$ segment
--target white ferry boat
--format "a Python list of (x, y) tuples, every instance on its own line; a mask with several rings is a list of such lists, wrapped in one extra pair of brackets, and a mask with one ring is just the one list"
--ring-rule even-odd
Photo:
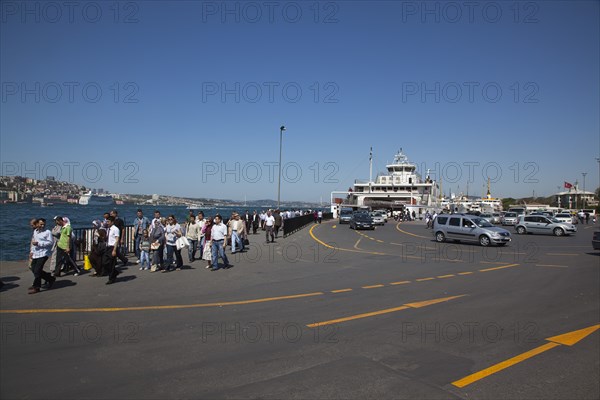
[(94, 194), (93, 195), (91, 191), (87, 193), (80, 196), (79, 201), (79, 205), (92, 205), (90, 206), (101, 205), (105, 206), (116, 204), (112, 196), (103, 194), (102, 195)]
[(395, 210), (406, 210), (419, 216), (424, 215), (426, 211), (440, 210), (441, 206), (439, 202), (440, 189), (438, 184), (427, 175), (424, 180), (416, 170), (416, 164), (410, 162), (401, 149), (394, 157), (394, 161), (386, 166), (388, 174), (381, 174), (374, 180), (356, 180), (352, 188), (345, 192), (335, 190), (331, 195), (331, 208), (335, 216), (340, 208), (344, 207)]

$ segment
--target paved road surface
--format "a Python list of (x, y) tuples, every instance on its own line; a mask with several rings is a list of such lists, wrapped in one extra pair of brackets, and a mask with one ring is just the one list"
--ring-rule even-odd
[(1, 351), (0, 390), (1, 398), (146, 398), (377, 398), (596, 399), (600, 397), (600, 303), (600, 256), (591, 249), (592, 226), (582, 226), (575, 237), (514, 236), (507, 248), (484, 248), (470, 244), (436, 243), (421, 223), (389, 223), (372, 231), (354, 231), (333, 221), (311, 227), (274, 244), (265, 244), (262, 235), (251, 236), (250, 252), (230, 256), (235, 267), (210, 273), (202, 260), (187, 264), (185, 270), (168, 273), (150, 273), (129, 265), (114, 285), (105, 286), (105, 278), (64, 276), (50, 290), (33, 295), (26, 294), (33, 276), (21, 263), (1, 263), (0, 276), (6, 285), (0, 292)]

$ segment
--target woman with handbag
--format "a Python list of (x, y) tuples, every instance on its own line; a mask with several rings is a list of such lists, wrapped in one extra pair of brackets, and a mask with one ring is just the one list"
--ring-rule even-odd
[[(177, 239), (182, 236), (181, 227), (177, 222), (174, 215), (170, 215), (167, 220), (167, 225), (165, 231), (166, 242), (167, 248), (167, 264), (162, 272), (168, 272), (174, 270), (181, 270), (183, 264), (181, 252), (181, 249), (178, 249), (177, 243)], [(175, 264), (175, 268), (173, 268), (173, 254), (175, 254), (176, 260)]]
[(151, 273), (163, 267), (164, 261), (163, 254), (165, 242), (165, 233), (164, 228), (160, 221), (161, 220), (156, 220), (156, 224), (155, 222), (150, 233), (152, 260)]
[(202, 255), (202, 259), (207, 261), (208, 265), (204, 268), (208, 269), (212, 268), (212, 247), (211, 232), (213, 221), (211, 217), (208, 217), (205, 221), (204, 225), (201, 232), (204, 236), (204, 246)]

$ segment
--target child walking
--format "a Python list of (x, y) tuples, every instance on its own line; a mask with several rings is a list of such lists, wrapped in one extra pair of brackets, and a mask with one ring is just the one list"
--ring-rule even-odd
[(140, 270), (150, 270), (150, 261), (149, 254), (151, 245), (151, 241), (150, 239), (148, 230), (144, 228), (143, 232), (143, 236), (140, 242), (139, 248), (140, 252)]

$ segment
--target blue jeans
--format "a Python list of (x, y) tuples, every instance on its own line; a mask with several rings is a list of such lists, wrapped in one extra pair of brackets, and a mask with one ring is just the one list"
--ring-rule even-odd
[(218, 269), (218, 257), (220, 256), (225, 264), (225, 265), (229, 265), (229, 264), (223, 245), (224, 240), (213, 240), (212, 243), (212, 268), (214, 269)]
[(150, 264), (149, 253), (146, 251), (140, 251), (140, 264), (141, 268), (145, 268), (150, 269)]
[(203, 255), (203, 252), (206, 240), (204, 236), (202, 236), (199, 241), (198, 245), (199, 255), (198, 259), (202, 259)]
[(191, 262), (195, 260), (195, 254), (197, 250), (198, 240), (193, 240), (188, 238), (190, 245), (188, 248), (188, 252), (189, 262)]
[(134, 241), (134, 249), (135, 255), (137, 258), (137, 259), (141, 261), (141, 252), (139, 248), (142, 237), (142, 235), (137, 235), (136, 233)]
[(232, 233), (231, 248), (232, 252), (236, 252), (236, 250), (239, 244), (240, 250), (244, 250), (244, 246), (243, 242), (240, 237), (236, 231), (233, 231)]

